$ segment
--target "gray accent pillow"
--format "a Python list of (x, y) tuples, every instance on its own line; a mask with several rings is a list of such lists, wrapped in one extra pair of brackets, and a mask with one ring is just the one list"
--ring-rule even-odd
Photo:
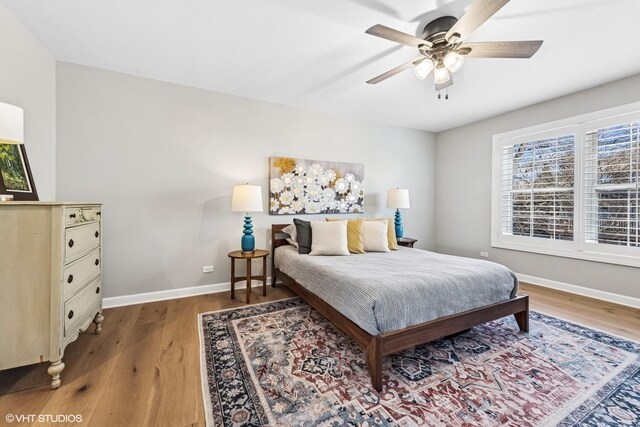
[(312, 231), (310, 222), (298, 219), (294, 219), (293, 221), (296, 227), (297, 236), (298, 250), (299, 254), (308, 254), (311, 252), (312, 240)]
[(296, 227), (294, 224), (290, 224), (288, 225), (282, 229), (282, 231), (290, 236), (285, 239), (291, 245), (298, 249), (297, 236), (297, 232)]

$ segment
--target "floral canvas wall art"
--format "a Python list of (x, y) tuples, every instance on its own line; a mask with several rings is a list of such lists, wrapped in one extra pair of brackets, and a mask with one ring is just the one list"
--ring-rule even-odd
[(308, 160), (274, 156), (270, 160), (270, 193), (269, 214), (276, 215), (311, 214), (364, 213), (364, 164)]

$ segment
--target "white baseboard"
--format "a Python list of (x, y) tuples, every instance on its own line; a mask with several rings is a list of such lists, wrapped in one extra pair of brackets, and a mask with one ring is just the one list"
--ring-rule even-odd
[[(152, 302), (175, 299), (221, 292), (230, 291), (230, 282), (174, 289), (144, 293), (112, 297), (103, 298), (103, 308), (111, 308)], [(246, 289), (246, 282), (236, 284), (235, 290)], [(262, 281), (252, 280), (252, 288), (262, 286)], [(270, 286), (271, 278), (267, 277), (267, 286)]]
[(543, 287), (554, 289), (592, 298), (635, 308), (640, 308), (640, 299), (623, 295), (593, 289), (571, 284), (541, 278), (523, 274), (515, 273), (520, 281)]
[[(108, 297), (103, 299), (103, 308), (110, 308), (167, 300), (214, 293), (224, 292), (230, 290), (230, 282), (213, 284), (160, 291), (113, 297)], [(518, 280), (540, 286), (558, 290), (635, 308), (640, 308), (640, 299), (636, 298), (593, 289), (557, 281), (516, 273)], [(262, 286), (262, 282), (253, 280), (252, 287), (258, 287)], [(245, 283), (238, 283), (235, 290), (245, 289)], [(270, 276), (266, 281), (270, 285)]]

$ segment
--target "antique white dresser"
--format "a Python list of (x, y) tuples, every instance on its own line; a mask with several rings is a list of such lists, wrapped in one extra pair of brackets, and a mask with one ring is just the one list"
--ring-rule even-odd
[(79, 333), (87, 329), (92, 322), (96, 325), (95, 334), (101, 333), (102, 313), (102, 215), (101, 203), (33, 202), (0, 202), (0, 370), (47, 361), (51, 362), (48, 372), (52, 377), (51, 388), (56, 389), (61, 385), (60, 374), (64, 368), (63, 358), (65, 347), (78, 338)]

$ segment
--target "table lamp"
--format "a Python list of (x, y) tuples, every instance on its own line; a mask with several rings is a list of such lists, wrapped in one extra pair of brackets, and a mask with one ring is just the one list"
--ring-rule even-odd
[(7, 144), (22, 144), (24, 141), (23, 116), (23, 109), (16, 106), (0, 102), (0, 143)]
[(401, 216), (400, 209), (406, 209), (410, 208), (409, 195), (408, 189), (403, 189), (397, 188), (388, 190), (387, 197), (387, 208), (396, 209), (395, 218), (395, 227), (396, 237), (400, 240), (403, 236), (403, 229)]
[(241, 248), (243, 253), (252, 253), (255, 249), (255, 241), (253, 233), (252, 219), (248, 212), (263, 212), (262, 191), (261, 186), (245, 184), (246, 185), (238, 185), (233, 187), (232, 202), (232, 212), (245, 212), (244, 227), (243, 235), (241, 241)]

